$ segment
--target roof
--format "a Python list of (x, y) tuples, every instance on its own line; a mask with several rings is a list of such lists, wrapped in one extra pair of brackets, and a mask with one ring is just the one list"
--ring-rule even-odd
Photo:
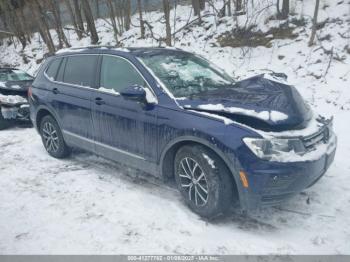
[(61, 49), (56, 52), (55, 55), (67, 54), (70, 53), (74, 54), (83, 53), (110, 53), (114, 51), (118, 53), (127, 53), (135, 55), (139, 55), (153, 53), (174, 52), (186, 52), (182, 50), (177, 48), (169, 47), (133, 47), (127, 48), (123, 47), (107, 46), (86, 46), (84, 47), (76, 47)]

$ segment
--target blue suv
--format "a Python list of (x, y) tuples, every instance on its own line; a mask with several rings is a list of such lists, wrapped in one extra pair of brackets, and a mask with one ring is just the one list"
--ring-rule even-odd
[(260, 206), (278, 204), (315, 183), (326, 171), (334, 159), (337, 139), (332, 130), (332, 119), (326, 119), (314, 114), (293, 86), (287, 84), (285, 75), (276, 73), (260, 75), (237, 82), (221, 70), (200, 56), (177, 49), (167, 48), (138, 48), (88, 47), (86, 48), (62, 50), (44, 61), (29, 92), (30, 111), (31, 119), (41, 136), (45, 148), (52, 157), (61, 158), (68, 156), (71, 148), (76, 147), (128, 165), (165, 180), (174, 179), (180, 192), (188, 206), (199, 215), (209, 218), (224, 214), (236, 203), (244, 210), (255, 209)]

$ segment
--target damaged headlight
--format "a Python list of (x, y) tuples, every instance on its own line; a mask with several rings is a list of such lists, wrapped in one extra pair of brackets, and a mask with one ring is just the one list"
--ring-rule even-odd
[(268, 160), (272, 160), (278, 158), (284, 158), (284, 157), (288, 158), (291, 153), (301, 155), (305, 152), (305, 148), (302, 141), (300, 139), (294, 138), (290, 139), (286, 138), (273, 138), (269, 139), (257, 138), (251, 138), (247, 137), (243, 139), (243, 140), (250, 150), (258, 157), (262, 159)]

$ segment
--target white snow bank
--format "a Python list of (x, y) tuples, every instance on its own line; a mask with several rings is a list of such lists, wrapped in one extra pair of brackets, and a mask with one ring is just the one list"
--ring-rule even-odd
[(198, 108), (206, 110), (215, 111), (220, 111), (230, 113), (234, 113), (243, 115), (250, 116), (267, 121), (268, 120), (275, 122), (286, 120), (289, 116), (281, 112), (273, 110), (271, 111), (262, 111), (258, 112), (254, 110), (245, 109), (236, 107), (225, 107), (224, 105), (220, 104), (206, 104), (204, 105), (199, 105)]

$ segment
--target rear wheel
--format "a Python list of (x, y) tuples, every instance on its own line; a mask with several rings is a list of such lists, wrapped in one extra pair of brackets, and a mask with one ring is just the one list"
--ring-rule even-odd
[(42, 140), (42, 141), (47, 152), (52, 156), (56, 158), (63, 158), (69, 155), (70, 151), (70, 150), (64, 141), (61, 131), (56, 121), (51, 115), (46, 115), (42, 120), (40, 124), (40, 132)]
[(196, 213), (203, 217), (212, 218), (226, 214), (230, 206), (234, 202), (233, 191), (233, 186), (229, 171), (222, 160), (214, 153), (203, 146), (199, 145), (191, 145), (180, 148), (175, 157), (175, 177), (178, 188), (182, 195), (187, 205)]

